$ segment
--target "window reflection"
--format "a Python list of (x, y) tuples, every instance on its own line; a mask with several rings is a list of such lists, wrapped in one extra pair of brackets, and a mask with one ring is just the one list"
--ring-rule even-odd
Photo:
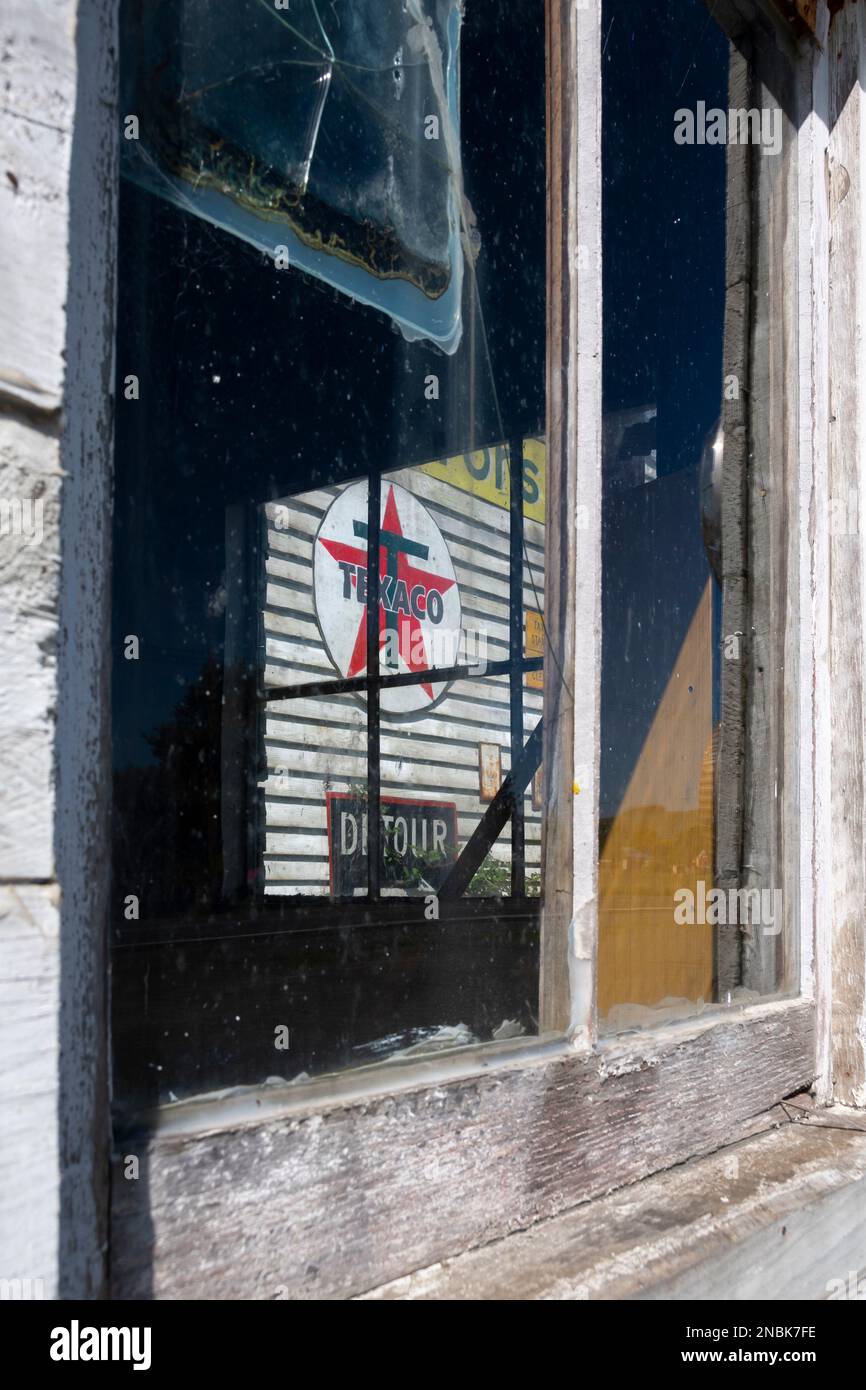
[[(782, 111), (786, 93), (762, 85), (760, 47), (748, 55), (737, 50), (698, 0), (683, 4), (605, 4), (603, 148), (604, 420), (602, 746), (599, 843), (599, 1010), (602, 1030), (616, 1030), (753, 1000), (782, 988), (792, 945), (783, 928), (793, 915), (796, 880), (785, 860), (782, 792), (790, 724), (781, 702), (786, 640), (784, 393), (794, 389), (770, 370), (784, 297), (780, 257), (774, 254), (772, 209), (795, 198), (795, 165)], [(684, 110), (725, 116), (748, 91), (757, 119), (730, 122), (731, 144), (674, 138)], [(637, 93), (633, 82), (636, 54), (655, 80)], [(738, 143), (750, 129), (761, 150)], [(750, 207), (749, 231), (736, 219)]]
[(280, 260), (386, 312), (410, 339), (423, 336), (453, 354), (462, 335), (463, 245), (472, 231), (464, 201), (458, 98), (461, 7), (457, 0), (364, 0), (328, 5), (319, 0), (296, 0), (288, 7), (270, 1), (154, 0), (144, 8), (132, 0), (124, 7), (124, 109), (138, 114), (139, 135), (124, 144), (124, 174), (139, 186)]
[[(121, 31), (124, 103), (140, 115), (140, 139), (124, 149), (117, 372), (137, 370), (143, 387), (135, 407), (118, 396), (115, 543), (113, 999), (118, 1107), (127, 1111), (225, 1086), (294, 1081), (406, 1052), (530, 1034), (537, 1029), (540, 805), (534, 797), (543, 662), (546, 276), (544, 4), (444, 0), (293, 4), (290, 28), (257, 1), (124, 0)], [(141, 661), (123, 658), (125, 634), (138, 635)], [(274, 1047), (278, 1026), (293, 1039), (285, 1056)], [(509, 121), (497, 97), (507, 70)]]

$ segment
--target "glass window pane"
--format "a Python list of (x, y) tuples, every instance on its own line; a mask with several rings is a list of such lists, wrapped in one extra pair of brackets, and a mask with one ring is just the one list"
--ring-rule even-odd
[[(541, 829), (527, 753), (524, 784), (495, 801), (516, 749), (541, 715), (543, 647), (546, 292), (545, 41), (543, 0), (512, 4), (354, 0), (328, 7), (301, 0), (287, 12), (256, 0), (124, 0), (120, 11), (123, 107), (139, 115), (139, 140), (124, 141), (120, 209), (113, 704), (115, 761), (114, 956), (117, 1097), (121, 1110), (217, 1087), (303, 1078), (404, 1052), (528, 1033), (537, 1025), (539, 891), (526, 898), (526, 867), (537, 873)], [(462, 888), (444, 884), (492, 805), (490, 841)], [(273, 1041), (284, 1026), (293, 1039), (286, 1056)]]
[[(603, 142), (604, 422), (602, 735), (599, 846), (599, 1012), (603, 1031), (621, 1029), (750, 1001), (791, 986), (796, 904), (796, 835), (789, 804), (796, 734), (783, 694), (783, 672), (796, 668), (786, 596), (797, 591), (790, 577), (786, 419), (794, 415), (796, 383), (773, 363), (784, 320), (784, 264), (796, 265), (788, 211), (796, 202), (796, 142), (790, 139), (793, 93), (763, 85), (759, 45), (750, 64), (698, 0), (612, 1), (605, 5)], [(635, 64), (654, 73), (653, 83), (634, 88)], [(739, 122), (737, 96), (748, 92), (754, 105)], [(776, 241), (784, 224), (784, 256)]]

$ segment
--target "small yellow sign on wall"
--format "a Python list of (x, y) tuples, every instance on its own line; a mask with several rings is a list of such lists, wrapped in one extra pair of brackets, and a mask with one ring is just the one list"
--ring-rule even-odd
[(480, 800), (485, 804), (493, 801), (502, 784), (502, 773), (501, 746), (497, 744), (481, 742), (479, 747)]
[[(464, 492), (472, 494), (506, 510), (510, 507), (510, 452), (508, 444), (500, 444), (421, 465), (423, 471), (448, 483)], [(523, 471), (524, 515), (542, 525), (545, 520), (545, 493), (546, 445), (544, 440), (536, 438), (524, 439), (523, 454)]]
[[(542, 615), (536, 611), (527, 608), (525, 615), (526, 620), (525, 643), (525, 655), (529, 657), (544, 656), (544, 628)], [(543, 689), (543, 670), (528, 672), (525, 677), (527, 686), (534, 689)]]

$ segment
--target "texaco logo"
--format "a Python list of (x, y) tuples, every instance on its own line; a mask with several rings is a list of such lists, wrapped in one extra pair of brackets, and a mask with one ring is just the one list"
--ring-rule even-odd
[[(461, 603), (454, 569), (445, 541), (432, 517), (415, 496), (397, 484), (383, 483), (379, 562), (380, 584), (379, 640), (381, 673), (425, 672), (457, 664), (461, 623)], [(314, 595), (317, 618), (326, 647), (337, 670), (345, 677), (362, 676), (366, 671), (367, 517), (367, 490), (365, 482), (350, 485), (333, 503), (322, 521), (314, 546)], [(386, 714), (420, 717), (444, 696), (448, 683), (425, 680), (413, 685), (381, 689), (381, 709)]]

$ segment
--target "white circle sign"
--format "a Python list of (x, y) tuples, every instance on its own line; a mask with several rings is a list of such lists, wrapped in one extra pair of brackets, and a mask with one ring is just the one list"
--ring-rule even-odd
[[(384, 676), (408, 672), (431, 672), (458, 665), (462, 614), (459, 591), (450, 553), (436, 522), (418, 498), (401, 486), (383, 480), (380, 525), (379, 583), (380, 587), (379, 626), (380, 672)], [(324, 517), (314, 543), (313, 578), (316, 615), (327, 651), (341, 676), (349, 678), (366, 675), (367, 633), (367, 483), (351, 484), (336, 498)], [(449, 683), (424, 678), (416, 684), (381, 689), (381, 712), (403, 717), (421, 717), (444, 696)]]

